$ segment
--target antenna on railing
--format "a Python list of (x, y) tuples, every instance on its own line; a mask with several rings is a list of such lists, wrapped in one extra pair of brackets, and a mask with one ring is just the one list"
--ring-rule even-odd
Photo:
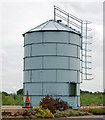
[[(93, 74), (89, 74), (88, 71), (88, 70), (92, 68), (88, 67), (89, 64), (91, 64), (90, 60), (89, 62), (88, 59), (89, 58), (92, 56), (88, 55), (89, 54), (87, 53), (92, 51), (88, 49), (88, 46), (92, 44), (93, 43), (87, 41), (93, 37), (88, 36), (88, 32), (92, 30), (91, 28), (88, 28), (88, 24), (92, 23), (89, 21), (85, 21), (78, 18), (71, 14), (70, 14), (67, 12), (56, 6), (54, 6), (54, 20), (57, 21), (57, 18), (60, 18), (64, 24), (67, 24), (65, 25), (73, 29), (81, 34), (81, 59), (80, 57), (81, 61), (80, 59), (81, 63), (81, 82), (84, 80), (90, 80), (94, 79), (92, 78), (87, 77), (92, 75)], [(84, 66), (82, 65), (85, 64)]]

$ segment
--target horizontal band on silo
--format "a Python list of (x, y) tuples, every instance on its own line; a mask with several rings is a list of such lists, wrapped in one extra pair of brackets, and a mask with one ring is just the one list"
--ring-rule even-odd
[(24, 45), (23, 47), (30, 45), (32, 45), (37, 44), (35, 45), (40, 44), (67, 44), (70, 45), (68, 44), (74, 45), (80, 47), (82, 46), (80, 45), (78, 45), (74, 43), (68, 43), (56, 42), (40, 42), (36, 43), (29, 43)]
[(25, 35), (24, 44), (24, 45), (32, 43), (47, 42), (58, 42), (67, 43), (71, 43), (79, 45), (81, 44), (80, 41), (80, 36), (76, 34), (68, 32), (69, 31), (62, 32), (64, 31), (56, 31), (58, 32), (54, 31), (43, 31), (39, 32), (33, 32)]
[[(69, 95), (67, 96), (71, 95), (70, 92), (70, 83), (24, 83), (24, 87), (25, 89), (24, 93), (26, 96), (27, 89), (30, 93), (30, 95), (48, 95), (46, 94), (51, 95)], [(79, 87), (80, 90), (80, 84), (76, 84), (76, 94), (73, 96), (80, 95), (80, 92), (77, 92)]]
[(34, 56), (24, 57), (23, 59), (35, 57), (68, 57), (75, 58), (80, 60), (80, 58), (79, 57), (71, 56), (59, 55), (36, 55), (38, 56)]
[(80, 75), (79, 77), (80, 72), (79, 71), (65, 70), (27, 70), (29, 71), (24, 71), (24, 82), (66, 82), (67, 83), (71, 81), (71, 82), (78, 83), (80, 82)]

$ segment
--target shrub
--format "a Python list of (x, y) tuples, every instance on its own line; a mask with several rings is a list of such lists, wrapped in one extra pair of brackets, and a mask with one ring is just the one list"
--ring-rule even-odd
[(81, 111), (87, 112), (91, 113), (95, 115), (105, 115), (105, 108), (90, 108), (86, 109), (81, 109)]
[(36, 114), (36, 117), (41, 118), (54, 118), (54, 116), (47, 107), (47, 109), (42, 108), (42, 106), (37, 107), (39, 106), (37, 106), (35, 107), (34, 108), (36, 112), (35, 116)]
[(2, 96), (2, 104), (5, 105), (22, 105), (23, 101), (23, 96), (21, 95), (11, 94), (13, 95), (5, 96), (3, 93)]
[(6, 96), (10, 95), (6, 92), (2, 92), (2, 94), (4, 94)]
[(104, 103), (104, 97), (102, 93), (98, 94), (100, 93), (91, 93), (93, 94), (87, 93), (83, 93), (85, 94), (81, 94), (80, 97), (80, 102), (81, 106), (101, 106), (99, 105)]
[(63, 111), (69, 108), (69, 107), (68, 103), (62, 100), (59, 99), (61, 98), (53, 99), (55, 98), (48, 96), (50, 95), (46, 95), (45, 98), (44, 97), (40, 103), (40, 106), (44, 107), (42, 108), (47, 108), (53, 113), (55, 113), (56, 110)]
[(75, 116), (80, 116), (78, 115), (82, 116), (85, 115), (89, 115), (90, 113), (82, 111), (77, 110), (79, 111), (76, 110), (68, 109), (64, 111), (55, 111), (57, 112), (53, 115), (58, 118), (60, 117), (64, 117)]
[(58, 109), (54, 115), (56, 118), (64, 117), (68, 117), (70, 115), (66, 112), (64, 111), (60, 111)]
[(19, 89), (17, 92), (17, 95), (23, 95), (23, 89)]

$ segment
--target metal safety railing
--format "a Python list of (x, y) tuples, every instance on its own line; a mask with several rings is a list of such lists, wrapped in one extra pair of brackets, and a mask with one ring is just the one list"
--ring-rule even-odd
[[(93, 75), (89, 73), (89, 70), (93, 68), (87, 66), (92, 63), (92, 62), (87, 59), (92, 57), (92, 56), (88, 54), (92, 51), (89, 48), (88, 50), (88, 46), (92, 44), (93, 43), (88, 40), (93, 38), (90, 36), (88, 36), (88, 32), (92, 30), (91, 28), (88, 28), (88, 24), (92, 23), (90, 21), (86, 21), (82, 20), (75, 16), (71, 14), (70, 14), (67, 12), (56, 6), (54, 6), (54, 20), (56, 21), (60, 18), (61, 21), (62, 19), (62, 23), (71, 28), (77, 32), (79, 32), (81, 35), (81, 56), (80, 54), (81, 60), (80, 59), (81, 63), (80, 71), (81, 75), (81, 83), (84, 80), (91, 80), (94, 78), (90, 77)], [(84, 66), (82, 65), (85, 64)]]

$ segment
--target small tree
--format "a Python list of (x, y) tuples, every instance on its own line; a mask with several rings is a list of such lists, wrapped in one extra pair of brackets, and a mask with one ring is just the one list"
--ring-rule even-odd
[(53, 99), (55, 98), (48, 96), (50, 95), (46, 95), (46, 97), (42, 99), (41, 103), (40, 101), (40, 106), (41, 106), (46, 109), (47, 108), (53, 113), (55, 113), (56, 110), (60, 110), (61, 111), (65, 110), (69, 108), (71, 108), (68, 104), (68, 103), (62, 100), (59, 99), (61, 98)]
[(18, 95), (21, 94), (19, 95), (23, 94), (23, 89), (19, 89), (17, 92)]
[(10, 95), (8, 93), (3, 91), (2, 93), (6, 96)]

